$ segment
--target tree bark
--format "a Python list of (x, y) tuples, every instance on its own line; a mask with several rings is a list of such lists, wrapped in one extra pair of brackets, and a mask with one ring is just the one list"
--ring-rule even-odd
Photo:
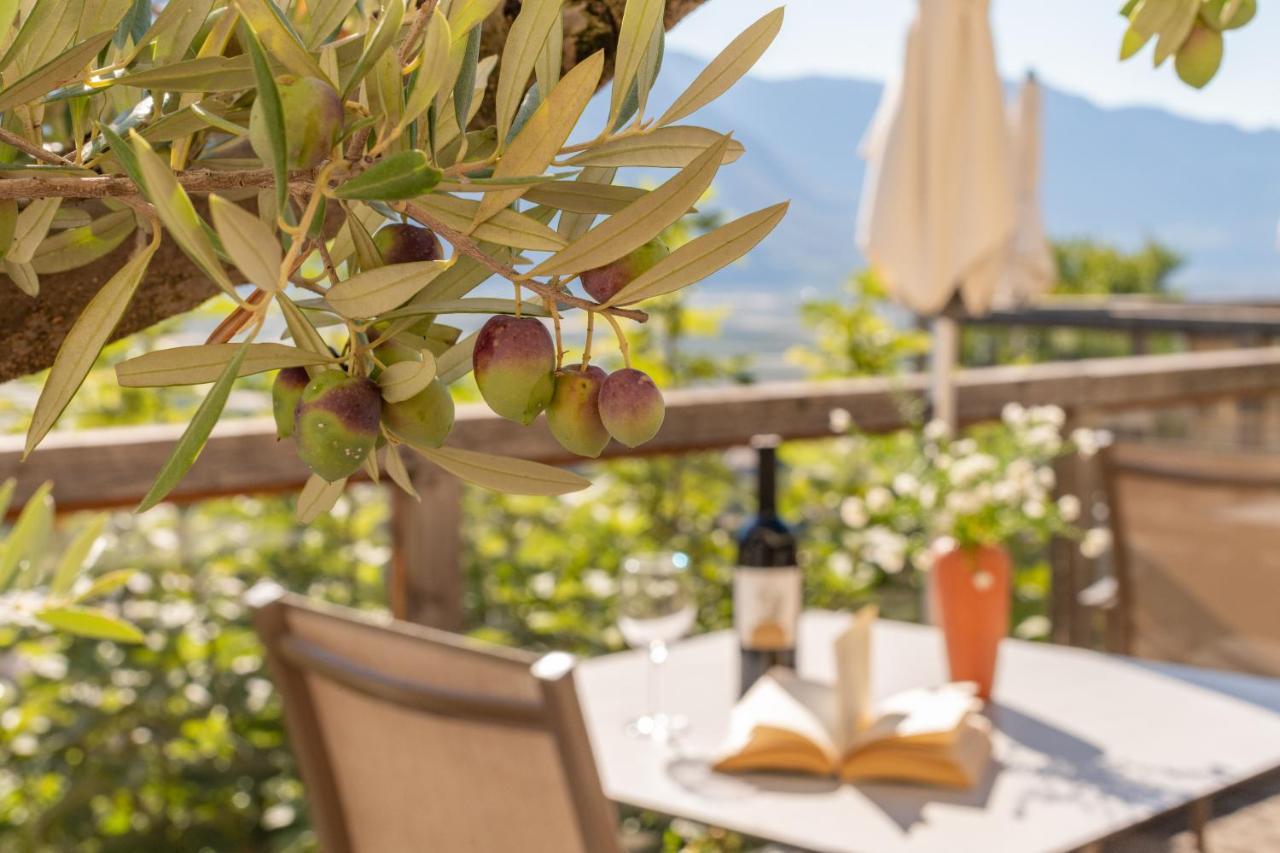
[[(133, 252), (134, 240), (130, 240), (96, 263), (64, 273), (41, 276), (41, 292), (35, 300), (22, 293), (0, 273), (0, 339), (6, 343), (0, 353), (0, 382), (39, 371), (51, 365), (64, 337), (89, 300)], [(111, 339), (118, 339), (195, 308), (218, 292), (217, 287), (193, 266), (168, 235), (148, 268), (147, 275)], [(567, 0), (564, 9), (564, 58), (566, 70), (600, 49), (606, 50), (605, 80), (609, 79), (625, 0)], [(500, 54), (502, 44), (519, 8), (520, 0), (506, 0), (486, 23), (481, 54)], [(666, 0), (664, 25), (669, 28), (706, 0)], [(491, 117), (493, 88), (498, 77), (494, 74), (482, 116)]]

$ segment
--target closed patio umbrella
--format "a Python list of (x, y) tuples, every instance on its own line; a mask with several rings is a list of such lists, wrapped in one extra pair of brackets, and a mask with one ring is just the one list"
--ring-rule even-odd
[(1041, 159), (1041, 89), (1034, 75), (1029, 73), (1010, 108), (1010, 136), (1012, 148), (1013, 187), (1015, 206), (1015, 226), (1006, 261), (997, 285), (994, 304), (1001, 307), (1022, 306), (1048, 293), (1056, 280), (1056, 266), (1044, 226), (1039, 194), (1039, 178)]
[(1010, 164), (1008, 126), (1000, 81), (996, 69), (988, 16), (989, 0), (921, 0), (908, 35), (903, 74), (887, 87), (862, 147), (869, 164), (858, 216), (858, 245), (884, 280), (892, 295), (916, 313), (935, 316), (932, 388), (935, 417), (955, 426), (953, 372), (958, 338), (954, 321), (939, 315), (957, 293), (970, 313), (983, 313), (990, 307), (1014, 229), (1015, 213)]

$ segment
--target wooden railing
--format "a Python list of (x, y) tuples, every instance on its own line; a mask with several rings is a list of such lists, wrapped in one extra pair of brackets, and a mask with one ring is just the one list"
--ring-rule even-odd
[[(1006, 402), (1061, 405), (1075, 422), (1086, 424), (1103, 412), (1157, 408), (1227, 399), (1237, 400), (1280, 394), (1280, 347), (1158, 355), (966, 370), (957, 374), (959, 417), (965, 423), (997, 418)], [(756, 434), (773, 433), (790, 440), (830, 437), (830, 411), (843, 408), (865, 432), (888, 432), (907, 426), (910, 404), (924, 392), (924, 376), (762, 384), (669, 392), (667, 421), (657, 438), (642, 449), (645, 454), (674, 454), (741, 446)], [(18, 503), (44, 480), (53, 480), (60, 510), (133, 506), (139, 501), (182, 430), (182, 425), (115, 428), (55, 433), (23, 464), (21, 436), (0, 437), (0, 478), (18, 477)], [(419, 460), (410, 467), (421, 503), (393, 489), (393, 562), (388, 586), (394, 611), (403, 618), (456, 629), (461, 621), (462, 489), (455, 480)], [(299, 489), (308, 475), (291, 448), (278, 443), (269, 419), (230, 421), (218, 427), (192, 470), (171, 496), (174, 501), (188, 502), (219, 495), (287, 492)], [(552, 438), (541, 421), (528, 429), (494, 416), (481, 406), (462, 406), (452, 442), (458, 447), (490, 450), (558, 465), (573, 461)], [(605, 457), (634, 453), (614, 444)], [(1068, 580), (1071, 595), (1078, 580)]]

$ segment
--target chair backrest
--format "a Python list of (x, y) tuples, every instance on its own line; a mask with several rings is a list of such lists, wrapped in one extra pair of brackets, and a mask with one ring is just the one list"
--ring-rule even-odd
[(1102, 466), (1111, 512), (1122, 650), (1138, 656), (1280, 677), (1280, 620), (1277, 616), (1276, 591), (1280, 586), (1280, 454), (1233, 450), (1219, 450), (1183, 445), (1119, 443), (1103, 451)]
[(249, 600), (283, 704), (288, 732), (307, 790), (313, 821), (323, 849), (332, 853), (391, 853), (426, 850), (474, 853), (515, 850), (531, 853), (592, 853), (617, 850), (617, 812), (603, 794), (575, 691), (571, 655), (553, 654), (541, 658), (410, 624), (304, 600), (265, 583), (251, 591)]

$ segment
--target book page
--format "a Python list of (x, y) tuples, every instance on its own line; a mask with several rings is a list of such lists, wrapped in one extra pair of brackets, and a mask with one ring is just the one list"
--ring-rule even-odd
[(967, 716), (981, 708), (981, 701), (976, 698), (976, 686), (968, 682), (946, 684), (939, 687), (925, 687), (908, 690), (890, 697), (880, 704), (877, 717), (871, 725), (857, 735), (850, 747), (855, 750), (876, 742), (890, 739), (922, 743), (950, 743)]
[(878, 608), (872, 604), (863, 607), (852, 616), (850, 627), (835, 640), (837, 716), (836, 739), (842, 751), (852, 744), (859, 732), (868, 727), (872, 722), (871, 681), (871, 628), (878, 615)]
[(828, 768), (834, 770), (839, 754), (833, 734), (836, 724), (835, 693), (824, 685), (802, 680), (789, 669), (773, 668), (756, 682), (734, 708), (731, 716), (729, 736), (720, 753), (726, 760), (741, 753), (749, 753), (754, 745), (777, 744), (781, 739), (777, 737), (760, 737), (770, 731), (786, 733), (811, 744), (825, 757)]

